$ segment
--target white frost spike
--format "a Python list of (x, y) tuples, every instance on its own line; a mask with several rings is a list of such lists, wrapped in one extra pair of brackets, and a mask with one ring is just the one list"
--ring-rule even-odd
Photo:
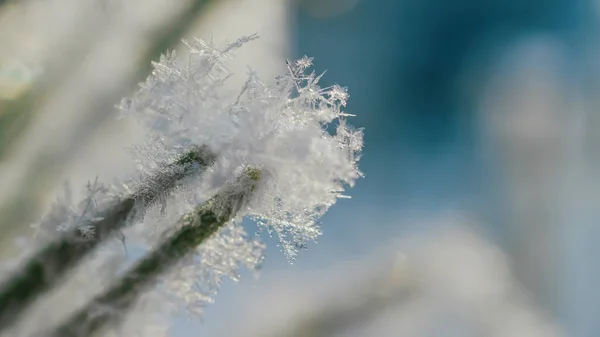
[(72, 193), (69, 183), (64, 185), (64, 198), (58, 200), (53, 204), (49, 213), (43, 218), (32, 226), (35, 230), (35, 239), (43, 242), (47, 242), (59, 235), (59, 232), (67, 232), (77, 228), (84, 237), (91, 238), (95, 235), (93, 228), (89, 224), (102, 219), (102, 215), (105, 210), (119, 201), (120, 195), (116, 189), (112, 189), (101, 183), (96, 179), (92, 182), (88, 182), (85, 191), (85, 196), (83, 200), (77, 204), (73, 204)]
[(197, 248), (195, 254), (180, 262), (173, 272), (165, 277), (164, 282), (166, 293), (176, 312), (184, 309), (183, 313), (200, 316), (204, 307), (212, 302), (222, 283), (228, 278), (234, 281), (239, 281), (238, 270), (242, 267), (254, 270), (260, 268), (263, 258), (264, 245), (257, 241), (249, 240), (243, 228), (237, 224), (231, 223)]
[[(362, 176), (357, 165), (363, 145), (361, 131), (348, 126), (344, 118), (349, 115), (341, 110), (346, 105), (348, 94), (345, 89), (337, 85), (321, 88), (318, 83), (322, 75), (306, 72), (312, 65), (313, 58), (304, 57), (294, 62), (287, 62), (289, 72), (276, 78), (273, 85), (263, 82), (251, 73), (239, 96), (231, 101), (219, 90), (230, 75), (226, 62), (238, 47), (256, 38), (254, 34), (219, 49), (201, 40), (186, 42), (190, 50), (189, 59), (179, 62), (173, 53), (168, 53), (156, 64), (153, 72), (134, 97), (124, 100), (121, 106), (122, 114), (135, 116), (150, 133), (159, 137), (169, 144), (200, 144), (209, 146), (219, 156), (216, 162), (205, 174), (198, 188), (200, 199), (206, 200), (227, 180), (232, 178), (240, 167), (250, 166), (260, 168), (264, 178), (249, 205), (237, 217), (249, 216), (254, 218), (258, 224), (277, 234), (287, 258), (293, 259), (298, 250), (322, 234), (317, 220), (341, 197), (345, 187), (353, 185), (356, 179)], [(335, 134), (328, 132), (334, 126)]]

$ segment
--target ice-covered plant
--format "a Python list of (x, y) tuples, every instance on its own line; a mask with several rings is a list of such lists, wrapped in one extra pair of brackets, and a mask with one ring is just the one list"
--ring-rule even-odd
[[(153, 74), (134, 97), (123, 101), (121, 108), (124, 113), (136, 117), (169, 148), (174, 144), (203, 144), (217, 154), (216, 162), (206, 171), (198, 189), (207, 197), (238, 169), (248, 165), (261, 168), (269, 177), (263, 192), (250, 205), (247, 214), (278, 235), (287, 257), (294, 258), (297, 248), (320, 234), (316, 221), (341, 195), (345, 184), (352, 185), (360, 175), (356, 165), (362, 146), (362, 132), (347, 125), (344, 118), (348, 115), (341, 110), (348, 97), (346, 90), (336, 85), (328, 88), (319, 88), (318, 83), (322, 75), (305, 72), (311, 65), (313, 59), (305, 57), (293, 63), (288, 63), (288, 74), (276, 78), (275, 85), (267, 85), (251, 73), (237, 98), (232, 103), (225, 103), (219, 95), (220, 86), (230, 75), (225, 64), (232, 52), (244, 43), (257, 37), (252, 35), (241, 39), (219, 51), (199, 39), (189, 44), (190, 58), (181, 66), (174, 53), (167, 53), (155, 67)], [(326, 129), (335, 126), (336, 132), (332, 135)]]
[[(55, 336), (87, 336), (93, 331), (124, 316), (144, 292), (155, 285), (177, 309), (195, 313), (211, 299), (224, 277), (237, 278), (238, 266), (257, 267), (262, 259), (262, 244), (246, 235), (241, 223), (244, 218), (251, 219), (261, 228), (276, 236), (286, 256), (293, 261), (298, 251), (321, 234), (319, 219), (361, 175), (357, 165), (362, 147), (362, 131), (354, 129), (346, 123), (344, 108), (348, 97), (346, 90), (337, 85), (321, 88), (318, 83), (322, 76), (308, 71), (313, 59), (306, 57), (287, 63), (287, 73), (274, 79), (274, 83), (264, 83), (252, 72), (237, 96), (232, 98), (224, 93), (223, 85), (230, 75), (227, 64), (236, 48), (258, 37), (252, 34), (219, 49), (199, 39), (184, 43), (190, 48), (187, 60), (177, 59), (175, 52), (167, 52), (154, 66), (152, 74), (132, 97), (124, 99), (119, 106), (124, 116), (136, 118), (149, 132), (146, 142), (132, 148), (131, 152), (138, 163), (139, 174), (116, 187), (90, 185), (88, 196), (77, 208), (65, 203), (58, 203), (40, 225), (42, 246), (0, 286), (0, 328), (4, 326), (41, 294), (55, 286), (82, 257), (90, 254), (96, 246), (125, 230), (126, 238), (149, 245), (151, 251), (121, 276), (115, 275), (113, 284), (65, 321), (55, 332)], [(45, 240), (48, 231), (67, 231)]]
[(119, 189), (110, 189), (96, 181), (87, 185), (87, 197), (76, 206), (72, 205), (68, 196), (66, 202), (56, 203), (46, 218), (36, 224), (38, 241), (47, 242), (42, 249), (37, 250), (23, 265), (22, 269), (14, 273), (0, 290), (0, 324), (14, 319), (36, 295), (48, 290), (64, 277), (65, 273), (95, 248), (104, 239), (114, 234), (123, 227), (142, 218), (147, 209), (158, 202), (164, 203), (165, 198), (174, 190), (183, 179), (205, 169), (213, 159), (213, 154), (205, 148), (197, 147), (190, 149), (171, 163), (145, 173), (139, 173), (145, 184), (135, 184), (136, 180), (132, 180), (130, 185), (136, 185), (133, 193), (125, 194)]

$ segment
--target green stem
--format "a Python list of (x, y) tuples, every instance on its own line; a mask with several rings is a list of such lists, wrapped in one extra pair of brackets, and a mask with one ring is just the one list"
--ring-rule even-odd
[(91, 336), (97, 331), (109, 324), (118, 322), (136, 302), (142, 293), (156, 283), (157, 279), (206, 240), (231, 219), (247, 201), (254, 189), (255, 184), (260, 178), (260, 171), (253, 169), (248, 169), (236, 183), (228, 185), (212, 198), (193, 212), (182, 217), (177, 224), (178, 230), (133, 267), (115, 284), (70, 317), (65, 323), (60, 326), (49, 336), (56, 337), (80, 337)]
[(112, 207), (101, 214), (101, 220), (94, 221), (87, 225), (93, 229), (94, 236), (90, 238), (85, 237), (80, 228), (75, 228), (68, 233), (49, 243), (27, 260), (24, 265), (0, 286), (0, 331), (12, 323), (36, 297), (52, 288), (73, 267), (103, 241), (131, 222), (134, 217), (140, 216), (152, 205), (160, 201), (174, 189), (179, 181), (198, 172), (212, 164), (214, 156), (206, 147), (196, 147), (185, 154), (168, 168), (160, 171), (147, 179), (147, 184), (131, 195), (119, 201)]

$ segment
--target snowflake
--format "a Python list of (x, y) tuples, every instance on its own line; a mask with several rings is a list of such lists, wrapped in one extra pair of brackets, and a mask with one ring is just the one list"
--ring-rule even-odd
[(306, 69), (310, 68), (313, 64), (313, 59), (315, 58), (310, 58), (307, 56), (303, 56), (302, 58), (295, 61), (295, 65), (299, 71), (303, 71)]

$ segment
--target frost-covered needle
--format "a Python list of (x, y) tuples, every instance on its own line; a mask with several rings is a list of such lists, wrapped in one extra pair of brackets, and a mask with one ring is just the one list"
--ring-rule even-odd
[[(147, 232), (146, 222), (154, 222), (149, 216), (139, 227), (142, 241), (149, 239), (153, 248), (157, 238), (161, 244), (93, 302), (85, 306), (55, 331), (53, 336), (90, 336), (92, 332), (126, 315), (143, 291), (160, 281), (164, 286), (157, 290), (175, 307), (193, 313), (212, 299), (224, 277), (238, 279), (237, 269), (242, 266), (253, 268), (262, 260), (258, 245), (247, 237), (240, 220), (245, 218), (277, 237), (281, 248), (288, 259), (293, 260), (298, 252), (321, 235), (320, 218), (363, 175), (358, 166), (363, 146), (363, 132), (347, 124), (345, 108), (348, 97), (346, 89), (336, 85), (321, 87), (318, 83), (322, 76), (310, 70), (313, 58), (305, 57), (289, 63), (287, 72), (270, 82), (263, 82), (252, 72), (236, 97), (222, 87), (231, 74), (227, 64), (234, 51), (257, 36), (251, 34), (220, 48), (201, 40), (184, 41), (189, 48), (188, 61), (179, 59), (174, 52), (168, 52), (157, 62), (153, 62), (154, 70), (133, 96), (122, 100), (120, 108), (123, 115), (136, 118), (152, 138), (134, 153), (143, 171), (172, 161), (171, 151), (192, 144), (203, 144), (219, 155), (198, 180), (186, 181), (186, 189), (194, 192), (194, 198), (174, 198), (175, 207), (168, 210), (177, 217), (170, 220), (161, 218), (158, 226), (161, 238)], [(259, 177), (247, 176), (249, 167), (260, 173), (260, 184), (250, 184), (250, 189), (223, 188), (232, 177), (246, 176), (255, 183)], [(39, 323), (33, 318), (23, 322), (22, 326)], [(211, 200), (204, 206), (198, 207), (196, 200)], [(191, 215), (179, 220), (179, 215), (195, 209)], [(39, 271), (46, 272), (40, 259), (37, 266)], [(252, 198), (245, 199), (247, 192), (252, 192)], [(79, 226), (87, 233), (90, 226)], [(143, 200), (159, 200), (159, 196)]]
[[(56, 239), (52, 240), (34, 254), (0, 286), (0, 330), (11, 324), (28, 305), (40, 294), (50, 289), (64, 277), (66, 273), (101, 242), (131, 222), (146, 211), (150, 206), (160, 201), (176, 187), (179, 181), (205, 169), (214, 161), (214, 154), (206, 147), (198, 146), (192, 148), (173, 163), (149, 176), (144, 183), (131, 195), (123, 197), (115, 197), (113, 204), (104, 210), (91, 215), (91, 220), (76, 219), (76, 223), (74, 227)], [(61, 223), (54, 226), (59, 227)]]
[(112, 286), (70, 317), (65, 323), (48, 335), (54, 337), (83, 337), (92, 336), (94, 332), (111, 323), (116, 323), (121, 320), (143, 292), (156, 283), (158, 278), (175, 265), (179, 260), (192, 253), (195, 249), (235, 216), (238, 211), (246, 205), (261, 177), (261, 172), (256, 169), (247, 168), (234, 182), (230, 183), (222, 189), (212, 198), (192, 212), (183, 216), (179, 221), (177, 225), (178, 230), (142, 259)]

